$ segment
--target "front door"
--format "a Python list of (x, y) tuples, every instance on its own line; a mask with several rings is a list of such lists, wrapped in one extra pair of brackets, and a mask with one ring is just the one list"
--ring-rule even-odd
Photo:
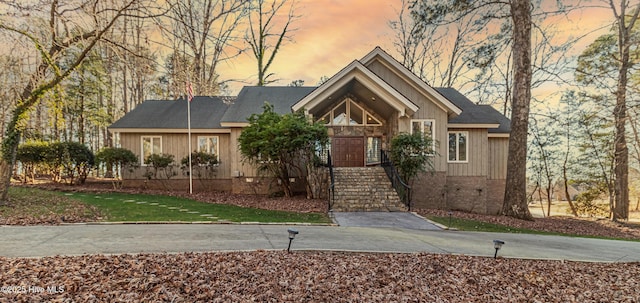
[(360, 167), (364, 166), (364, 137), (332, 137), (332, 153), (333, 165), (337, 167)]

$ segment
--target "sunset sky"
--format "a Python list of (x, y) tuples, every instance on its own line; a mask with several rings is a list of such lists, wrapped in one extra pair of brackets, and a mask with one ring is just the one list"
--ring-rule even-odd
[[(302, 16), (292, 26), (298, 29), (293, 33), (293, 41), (283, 45), (270, 70), (279, 81), (271, 85), (286, 85), (297, 79), (305, 80), (305, 85), (316, 85), (322, 76), (332, 76), (353, 60), (361, 58), (376, 46), (380, 46), (397, 59), (397, 54), (393, 48), (393, 34), (388, 25), (388, 21), (397, 19), (397, 13), (400, 8), (400, 1), (378, 0), (298, 0), (296, 3), (297, 13)], [(601, 27), (605, 24), (610, 23), (613, 17), (610, 10), (591, 8), (572, 13), (568, 18), (559, 18), (554, 24), (568, 35), (579, 35)], [(237, 60), (232, 64), (222, 65), (219, 71), (223, 79), (244, 79), (246, 83), (231, 83), (232, 94), (236, 94), (243, 85), (251, 85), (255, 83), (257, 74), (254, 59), (247, 54), (241, 60)], [(594, 40), (602, 31), (588, 37), (574, 49), (577, 53)]]

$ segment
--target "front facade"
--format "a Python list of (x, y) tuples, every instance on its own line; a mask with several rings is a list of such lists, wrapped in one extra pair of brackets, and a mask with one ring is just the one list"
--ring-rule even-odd
[[(208, 151), (218, 155), (220, 162), (214, 175), (194, 181), (194, 188), (225, 190), (236, 192), (257, 193), (269, 189), (269, 181), (258, 176), (253, 168), (243, 163), (236, 141), (252, 113), (261, 113), (264, 102), (273, 104), (277, 113), (303, 111), (313, 119), (326, 125), (331, 139), (331, 152), (334, 166), (343, 167), (375, 166), (380, 164), (380, 150), (389, 150), (391, 138), (401, 133), (422, 132), (434, 138), (434, 172), (422, 174), (414, 184), (414, 207), (463, 210), (481, 213), (498, 213), (502, 204), (506, 172), (507, 147), (510, 121), (490, 106), (476, 105), (454, 89), (430, 87), (380, 48), (376, 48), (360, 60), (355, 60), (319, 87), (244, 87), (233, 102), (225, 102), (220, 98), (196, 97), (191, 104), (191, 150)], [(188, 155), (186, 100), (172, 101), (147, 101), (111, 126), (110, 130), (119, 135), (121, 147), (128, 148), (141, 157), (153, 153), (173, 154), (178, 161)], [(146, 182), (143, 167), (136, 172), (123, 175), (132, 187)], [(178, 183), (188, 179), (183, 172), (171, 177)]]

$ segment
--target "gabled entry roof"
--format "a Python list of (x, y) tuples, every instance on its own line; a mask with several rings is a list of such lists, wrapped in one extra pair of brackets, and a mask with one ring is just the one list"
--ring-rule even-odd
[(308, 111), (320, 105), (331, 97), (336, 92), (351, 84), (354, 80), (387, 102), (393, 108), (399, 112), (401, 116), (405, 115), (410, 116), (419, 109), (417, 105), (400, 93), (370, 70), (360, 62), (355, 60), (312, 92), (293, 105), (291, 110), (296, 111), (304, 109)]
[(363, 65), (368, 66), (370, 65), (375, 61), (379, 62), (389, 70), (405, 81), (409, 85), (427, 97), (446, 112), (455, 116), (461, 114), (462, 110), (444, 96), (434, 88), (429, 85), (378, 46), (376, 48), (362, 58), (360, 61)]

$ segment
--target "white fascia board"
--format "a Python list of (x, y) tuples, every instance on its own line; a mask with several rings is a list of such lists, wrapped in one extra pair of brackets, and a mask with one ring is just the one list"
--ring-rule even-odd
[(247, 122), (220, 122), (221, 126), (226, 127), (247, 127), (251, 124)]
[(489, 129), (493, 128), (497, 128), (501, 125), (499, 124), (472, 124), (454, 123), (456, 124), (449, 123), (448, 125), (447, 123), (447, 128), (472, 128), (476, 129), (481, 128), (485, 128)]
[(410, 80), (412, 85), (428, 97), (431, 96), (441, 103), (446, 108), (441, 108), (448, 112), (452, 112), (459, 116), (463, 111), (443, 96), (436, 90), (421, 79), (405, 67), (379, 47), (377, 47), (360, 60), (365, 65), (369, 65), (377, 56), (384, 60), (380, 62), (388, 67), (390, 67), (401, 74), (402, 78)]
[(510, 136), (510, 134), (508, 133), (488, 133), (488, 137), (491, 138), (509, 138)]

